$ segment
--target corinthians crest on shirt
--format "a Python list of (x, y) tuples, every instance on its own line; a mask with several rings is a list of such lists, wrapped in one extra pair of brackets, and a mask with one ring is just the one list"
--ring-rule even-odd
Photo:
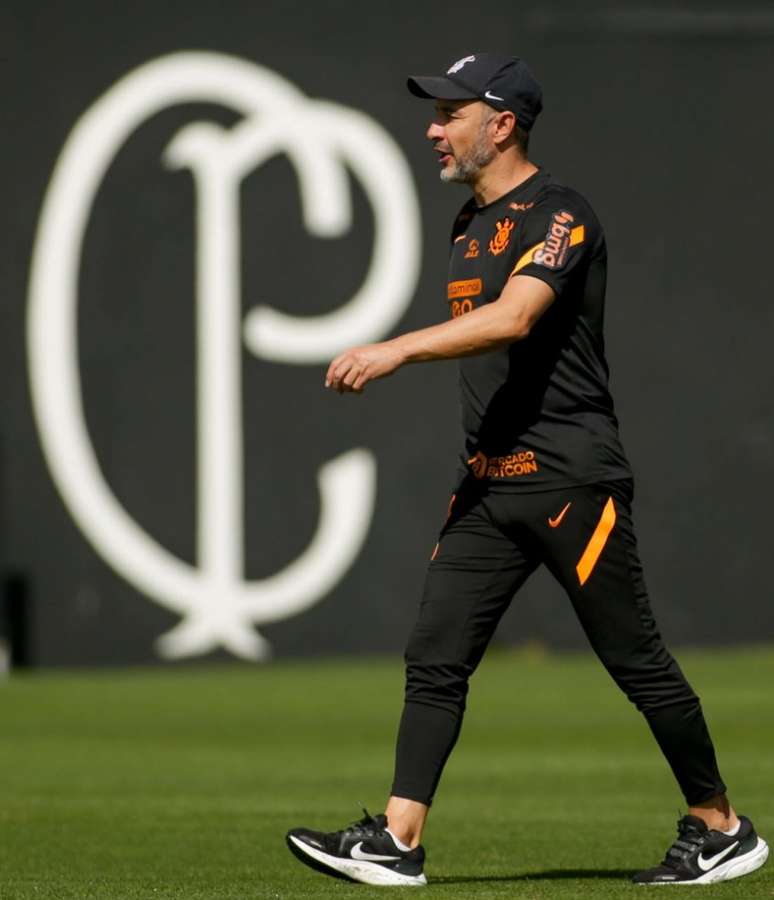
[(512, 231), (514, 227), (514, 223), (512, 219), (506, 216), (502, 221), (496, 221), (495, 232), (488, 245), (489, 253), (496, 256), (504, 252), (507, 248), (509, 244)]

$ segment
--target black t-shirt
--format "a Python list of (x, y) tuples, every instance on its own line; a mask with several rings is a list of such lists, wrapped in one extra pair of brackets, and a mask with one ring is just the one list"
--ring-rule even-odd
[(539, 278), (551, 286), (557, 296), (526, 338), (485, 354), (459, 359), (459, 377), (465, 447), (462, 457), (463, 468), (495, 489), (541, 490), (632, 477), (618, 434), (618, 426), (608, 385), (608, 367), (604, 355), (603, 322), (606, 275), (606, 247), (602, 229), (588, 202), (578, 193), (556, 183), (547, 172), (539, 171), (493, 203), (478, 208), (472, 198), (461, 210), (453, 227), (448, 290), (451, 315), (455, 317), (497, 299), (509, 278), (516, 274)]

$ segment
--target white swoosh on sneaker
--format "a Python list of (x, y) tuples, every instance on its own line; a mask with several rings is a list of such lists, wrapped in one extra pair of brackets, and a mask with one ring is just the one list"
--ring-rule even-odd
[(703, 872), (707, 872), (728, 855), (739, 845), (739, 842), (737, 841), (719, 853), (706, 860), (701, 852), (697, 859), (698, 866)]
[(361, 841), (356, 844), (351, 848), (350, 855), (353, 859), (365, 861), (393, 861), (398, 860), (402, 857), (396, 856), (388, 856), (373, 854), (363, 851), (361, 849), (363, 842)]
[(504, 98), (497, 96), (488, 91), (485, 92), (485, 97), (488, 99), (498, 100), (499, 101), (504, 102)]

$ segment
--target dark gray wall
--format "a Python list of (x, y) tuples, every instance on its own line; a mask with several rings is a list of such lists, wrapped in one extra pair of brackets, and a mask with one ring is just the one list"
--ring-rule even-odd
[[(406, 73), (431, 72), (478, 48), (504, 49), (525, 56), (544, 86), (545, 110), (533, 134), (532, 157), (588, 196), (607, 230), (610, 264), (607, 323), (608, 352), (624, 441), (637, 473), (636, 517), (652, 601), (669, 641), (693, 643), (769, 640), (774, 632), (769, 574), (774, 436), (774, 389), (770, 352), (774, 311), (767, 272), (772, 158), (771, 86), (774, 75), (774, 12), (709, 4), (594, 7), (580, 15), (569, 6), (476, 5), (455, 2), (387, 5), (210, 3), (154, 4), (143, 1), (108, 10), (103, 3), (1, 5), (3, 95), (0, 148), (3, 405), (0, 471), (0, 555), (4, 571), (23, 574), (33, 615), (30, 654), (35, 664), (112, 664), (153, 659), (153, 639), (178, 621), (114, 574), (74, 526), (45, 467), (31, 411), (25, 354), (25, 307), (31, 250), (42, 199), (59, 151), (78, 117), (119, 77), (159, 55), (186, 49), (216, 50), (252, 60), (281, 74), (307, 93), (366, 111), (394, 136), (409, 161), (421, 204), (424, 241), (422, 272), (412, 306), (396, 330), (418, 328), (446, 316), (444, 291), (448, 227), (466, 192), (440, 184), (424, 133), (429, 109), (403, 90)], [(318, 515), (314, 474), (321, 462), (355, 445), (372, 449), (379, 465), (377, 510), (363, 552), (340, 584), (320, 603), (295, 618), (262, 628), (278, 656), (394, 650), (402, 646), (451, 487), (458, 439), (454, 363), (414, 367), (372, 387), (363, 398), (329, 396), (320, 388), (324, 367), (263, 363), (244, 353), (247, 576), (264, 578), (297, 556), (312, 535)], [(189, 174), (168, 172), (159, 162), (163, 148), (182, 125), (205, 117), (229, 126), (237, 116), (215, 105), (188, 105), (161, 111), (135, 132), (118, 155), (100, 191), (87, 231), (80, 281), (79, 344), (86, 416), (103, 472), (122, 504), (156, 539), (182, 559), (194, 564), (195, 462), (193, 271), (193, 192)], [(244, 304), (258, 291), (290, 313), (318, 313), (337, 306), (362, 277), (374, 230), (368, 206), (356, 188), (354, 231), (322, 246), (303, 231), (291, 167), (278, 158), (252, 174), (243, 187)], [(540, 574), (520, 594), (498, 633), (502, 641), (581, 646), (584, 640), (559, 590)]]

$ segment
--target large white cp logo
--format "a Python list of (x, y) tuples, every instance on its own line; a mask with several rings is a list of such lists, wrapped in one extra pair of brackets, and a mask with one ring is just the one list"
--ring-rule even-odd
[[(291, 363), (324, 363), (346, 346), (381, 338), (402, 316), (416, 286), (420, 245), (419, 212), (408, 167), (393, 140), (370, 117), (333, 103), (308, 99), (291, 84), (269, 70), (235, 58), (212, 53), (176, 53), (144, 65), (118, 82), (83, 115), (72, 131), (59, 158), (43, 206), (33, 258), (29, 299), (28, 348), (33, 404), (44, 452), (54, 479), (75, 521), (104, 559), (139, 590), (184, 618), (158, 642), (160, 654), (173, 657), (203, 653), (219, 645), (238, 655), (256, 659), (268, 654), (268, 644), (252, 626), (290, 617), (315, 603), (342, 578), (360, 551), (370, 524), (376, 487), (376, 463), (370, 451), (356, 448), (326, 463), (319, 469), (320, 515), (316, 533), (301, 557), (264, 581), (244, 582), (242, 501), (241, 340), (260, 358)], [(230, 130), (203, 121), (182, 129), (168, 146), (164, 160), (172, 168), (190, 168), (197, 188), (197, 392), (198, 488), (197, 535), (198, 569), (176, 558), (139, 527), (118, 502), (102, 474), (85, 423), (77, 358), (77, 288), (83, 237), (98, 188), (119, 148), (143, 121), (171, 104), (210, 101), (233, 108), (245, 118)], [(266, 306), (256, 306), (241, 323), (239, 272), (239, 186), (246, 175), (275, 154), (286, 153), (297, 174), (305, 226), (314, 237), (342, 236), (352, 225), (347, 167), (361, 183), (373, 208), (375, 233), (372, 262), (361, 289), (343, 306), (323, 316), (296, 318)]]

